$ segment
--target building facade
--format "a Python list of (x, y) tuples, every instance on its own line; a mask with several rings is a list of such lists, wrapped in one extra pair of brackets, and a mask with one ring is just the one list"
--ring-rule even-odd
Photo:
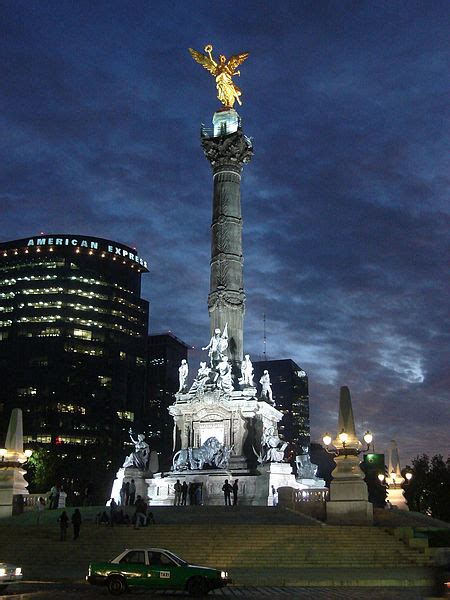
[(253, 362), (255, 383), (258, 384), (264, 370), (268, 370), (272, 386), (273, 397), (277, 409), (281, 411), (284, 415), (282, 420), (278, 427), (280, 432), (286, 441), (292, 442), (299, 454), (302, 446), (309, 446), (310, 440), (308, 375), (291, 358), (283, 360), (275, 360), (257, 361)]
[(0, 244), (0, 410), (1, 435), (4, 435), (11, 409), (18, 407), (23, 409), (25, 441), (36, 447), (58, 446), (65, 455), (75, 454), (83, 460), (86, 454), (81, 448), (89, 448), (88, 455), (95, 457), (97, 447), (122, 448), (129, 428), (140, 424), (145, 417), (146, 354), (148, 323), (148, 303), (141, 298), (141, 275), (148, 271), (147, 264), (132, 248), (104, 239), (72, 235), (42, 235)]
[(179, 385), (178, 370), (182, 360), (188, 358), (188, 345), (169, 332), (160, 334), (150, 335), (148, 339), (148, 355), (147, 400), (150, 413), (150, 426), (148, 433), (152, 450), (156, 450), (160, 456), (160, 465), (163, 470), (169, 469), (171, 464), (173, 443), (173, 420), (168, 411), (168, 407), (174, 403), (174, 394), (178, 391)]

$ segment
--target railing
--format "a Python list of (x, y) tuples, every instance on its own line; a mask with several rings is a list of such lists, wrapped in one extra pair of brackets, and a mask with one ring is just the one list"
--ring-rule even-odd
[(45, 502), (45, 507), (48, 508), (49, 506), (49, 498), (50, 492), (45, 493), (23, 495), (23, 505), (24, 511), (29, 511), (36, 510), (37, 503), (40, 498), (44, 498)]
[(298, 490), (294, 490), (294, 504), (301, 504), (314, 502), (319, 503), (325, 503), (328, 499), (329, 493), (329, 489), (310, 489), (300, 490), (296, 489)]

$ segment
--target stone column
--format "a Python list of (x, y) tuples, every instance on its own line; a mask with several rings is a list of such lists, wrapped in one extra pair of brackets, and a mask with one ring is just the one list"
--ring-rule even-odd
[(212, 165), (214, 188), (213, 197), (210, 276), (210, 292), (208, 298), (208, 305), (210, 317), (211, 336), (217, 327), (222, 331), (227, 323), (229, 343), (228, 354), (235, 366), (243, 360), (243, 321), (245, 306), (243, 276), (242, 224), (240, 189), (241, 174), (243, 165), (251, 160), (253, 153), (251, 141), (242, 132), (238, 115), (234, 109), (216, 112), (213, 119), (214, 129), (210, 136), (203, 128), (201, 142), (206, 157)]

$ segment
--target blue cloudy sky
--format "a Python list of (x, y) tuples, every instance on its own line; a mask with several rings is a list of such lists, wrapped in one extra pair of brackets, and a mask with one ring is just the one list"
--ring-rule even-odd
[(394, 437), (405, 460), (421, 452), (449, 453), (449, 322), (448, 318), (449, 196), (449, 45), (450, 5), (447, 1), (226, 1), (38, 1), (2, 0), (0, 22), (0, 239), (4, 241), (44, 232), (83, 233), (135, 245), (152, 266), (142, 288), (151, 305), (151, 332), (170, 330), (197, 348), (210, 337), (207, 309), (212, 184), (210, 169), (199, 145), (199, 123), (209, 123), (218, 106), (213, 78), (189, 57), (188, 46), (200, 50), (210, 41), (216, 53), (250, 52), (238, 83), (243, 91), (242, 117), (246, 134), (254, 138), (255, 158), (244, 170), (242, 190), (247, 305), (245, 347), (255, 360), (263, 351), (263, 313), (267, 320), (267, 357), (295, 359), (310, 376), (312, 437), (336, 427), (339, 386), (350, 386), (357, 423), (374, 431), (379, 451)]

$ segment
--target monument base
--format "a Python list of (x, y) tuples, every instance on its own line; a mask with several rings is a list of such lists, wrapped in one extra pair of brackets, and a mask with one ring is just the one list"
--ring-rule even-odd
[(148, 492), (146, 480), (149, 476), (149, 472), (145, 472), (133, 467), (121, 467), (117, 472), (115, 481), (114, 480), (110, 498), (107, 503), (108, 506), (112, 497), (119, 506), (121, 503), (120, 491), (122, 487), (123, 483), (131, 482), (131, 480), (134, 480), (136, 488), (135, 499), (139, 494), (144, 500), (147, 498)]
[(14, 502), (14, 497), (22, 497), (28, 495), (29, 493), (27, 489), (28, 484), (24, 478), (26, 471), (19, 467), (10, 466), (0, 470), (0, 519), (11, 517), (13, 513), (13, 506), (19, 507), (22, 505), (18, 502)]
[(155, 474), (153, 478), (147, 480), (149, 501), (151, 505), (173, 505), (175, 500), (174, 486), (177, 480), (182, 483), (201, 485), (201, 503), (205, 505), (224, 505), (224, 495), (222, 488), (226, 478), (231, 484), (238, 478), (238, 504), (243, 505), (264, 506), (273, 505), (273, 488), (275, 492), (279, 487), (287, 486), (297, 489), (304, 489), (308, 487), (296, 481), (291, 466), (287, 463), (270, 463), (260, 467), (256, 473), (241, 469), (236, 470), (232, 468), (225, 470), (198, 470), (174, 472), (167, 476), (160, 473)]
[(409, 509), (404, 496), (401, 486), (398, 487), (390, 485), (387, 490), (387, 494), (386, 501), (390, 501), (391, 506), (400, 510), (404, 510), (408, 511)]
[(344, 500), (342, 501), (329, 501), (326, 505), (326, 519), (328, 524), (335, 525), (371, 525), (373, 522), (373, 505), (369, 502), (365, 500)]
[(326, 483), (323, 479), (316, 477), (312, 478), (297, 478), (296, 481), (306, 489), (325, 489), (326, 487)]

